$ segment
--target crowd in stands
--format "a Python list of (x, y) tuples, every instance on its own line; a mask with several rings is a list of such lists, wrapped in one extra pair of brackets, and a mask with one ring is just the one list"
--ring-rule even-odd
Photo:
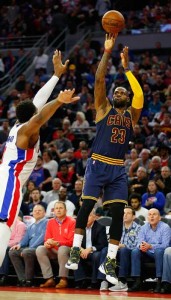
[[(68, 286), (68, 272), (65, 266), (72, 244), (75, 222), (79, 209), (82, 204), (81, 197), (86, 163), (89, 155), (95, 132), (95, 113), (93, 97), (93, 91), (96, 71), (98, 62), (103, 50), (102, 46), (89, 40), (85, 40), (82, 45), (76, 45), (74, 51), (71, 55), (68, 71), (60, 80), (52, 97), (61, 89), (70, 88), (75, 88), (80, 97), (80, 101), (67, 106), (61, 106), (50, 121), (41, 128), (40, 137), (40, 153), (35, 167), (23, 191), (23, 199), (21, 210), (24, 222), (17, 221), (9, 245), (4, 263), (0, 270), (0, 285), (8, 284), (9, 264), (9, 256), (17, 275), (19, 286), (32, 286), (35, 273), (35, 264), (39, 263), (45, 282), (41, 284), (41, 288), (48, 287), (64, 288)], [(128, 201), (129, 207), (125, 208), (123, 233), (118, 254), (120, 265), (118, 272), (119, 278), (118, 286), (109, 287), (110, 291), (128, 291), (127, 277), (132, 276), (135, 281), (130, 291), (142, 290), (142, 285), (140, 257), (142, 253), (144, 261), (149, 260), (155, 262), (157, 283), (155, 292), (171, 292), (171, 267), (168, 262), (171, 255), (171, 233), (170, 229), (171, 209), (171, 61), (170, 53), (164, 57), (160, 55), (160, 47), (150, 51), (146, 51), (137, 57), (132, 51), (130, 55), (130, 68), (140, 83), (144, 93), (145, 103), (139, 124), (135, 126), (129, 150), (125, 158), (126, 171), (128, 176), (129, 196)], [(60, 31), (66, 23), (66, 15), (72, 33), (77, 25), (88, 17), (90, 22), (98, 21), (104, 11), (98, 10), (97, 18), (94, 18), (94, 7), (102, 1), (60, 1), (56, 6), (56, 1), (33, 1), (32, 6), (24, 1), (18, 7), (18, 1), (14, 1), (12, 6), (3, 5), (0, 12), (3, 16), (0, 21), (0, 37), (8, 38), (15, 36), (41, 34), (53, 30), (53, 26)], [(91, 286), (107, 291), (108, 285), (104, 276), (97, 270), (106, 254), (107, 248), (107, 237), (105, 229), (98, 221), (100, 215), (110, 217), (110, 212), (106, 207), (103, 211), (100, 198), (89, 218), (81, 250), (81, 258), (78, 271), (74, 275), (76, 287), (85, 288), (87, 275), (86, 268), (93, 262), (91, 277)], [(15, 89), (11, 90), (7, 96), (0, 95), (0, 152), (2, 157), (4, 147), (10, 128), (16, 121), (15, 109), (17, 104), (27, 98), (33, 98), (39, 89), (47, 80), (46, 68), (39, 65), (35, 70), (33, 81), (29, 82), (22, 73), (19, 77)], [(146, 7), (141, 12), (141, 16), (132, 11), (126, 17), (127, 28), (134, 28), (158, 26), (171, 19), (171, 12), (169, 4), (161, 7), (157, 3), (155, 7)], [(113, 88), (120, 85), (124, 86), (130, 90), (125, 74), (120, 65), (119, 54), (124, 45), (119, 45), (117, 49), (112, 53), (106, 78), (108, 98), (111, 99)], [(11, 69), (16, 59), (9, 50), (7, 56), (0, 59), (0, 74)], [(60, 279), (57, 285), (54, 279), (55, 274), (50, 264), (50, 259), (58, 258), (59, 270), (57, 275)], [(111, 1), (106, 1), (106, 10), (110, 9)], [(19, 49), (18, 57), (22, 56), (24, 49)], [(136, 260), (138, 264), (132, 264)]]

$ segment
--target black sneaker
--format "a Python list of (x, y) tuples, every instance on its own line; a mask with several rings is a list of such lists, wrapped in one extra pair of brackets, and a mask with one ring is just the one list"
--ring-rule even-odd
[(106, 257), (106, 258), (103, 264), (100, 265), (99, 270), (101, 273), (106, 274), (106, 280), (111, 283), (115, 285), (116, 284), (118, 284), (118, 279), (115, 272), (115, 269), (117, 265), (116, 264), (116, 259), (111, 259), (110, 257)]
[(78, 264), (80, 260), (80, 248), (78, 247), (72, 247), (70, 253), (70, 257), (68, 261), (65, 265), (66, 268), (68, 269), (77, 270), (78, 268)]
[(165, 294), (171, 294), (171, 284), (167, 282), (163, 283), (165, 284), (162, 283), (162, 287), (160, 293)]

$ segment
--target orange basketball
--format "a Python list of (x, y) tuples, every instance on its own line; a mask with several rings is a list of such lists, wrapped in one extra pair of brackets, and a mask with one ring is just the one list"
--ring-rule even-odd
[(123, 16), (120, 12), (115, 10), (111, 10), (111, 11), (106, 12), (102, 18), (102, 26), (104, 30), (108, 33), (115, 33), (113, 34), (120, 32), (125, 26), (125, 20)]

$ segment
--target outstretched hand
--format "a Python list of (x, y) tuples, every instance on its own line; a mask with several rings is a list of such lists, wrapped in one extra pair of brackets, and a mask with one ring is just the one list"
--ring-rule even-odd
[(121, 59), (121, 62), (124, 69), (128, 68), (129, 64), (129, 56), (128, 51), (129, 49), (126, 45), (123, 49), (123, 50), (120, 55)]
[(62, 63), (61, 56), (61, 51), (55, 50), (54, 52), (53, 59), (52, 59), (54, 67), (54, 71), (55, 75), (59, 77), (66, 72), (67, 67), (69, 62), (69, 60), (66, 60), (64, 64)]
[(59, 102), (67, 104), (70, 103), (74, 102), (80, 99), (80, 97), (78, 96), (73, 97), (74, 91), (75, 93), (75, 89), (69, 90), (71, 89), (67, 90), (65, 88), (65, 90), (60, 92), (58, 96), (58, 100)]
[(106, 34), (106, 37), (104, 45), (105, 50), (112, 51), (113, 47), (114, 47), (115, 41), (117, 37), (118, 33), (117, 34), (113, 34), (109, 33), (110, 34)]

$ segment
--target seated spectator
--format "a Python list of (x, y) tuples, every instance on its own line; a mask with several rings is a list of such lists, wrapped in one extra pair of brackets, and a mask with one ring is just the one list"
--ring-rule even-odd
[(79, 179), (77, 180), (76, 180), (73, 192), (71, 193), (69, 193), (68, 198), (75, 206), (76, 208), (74, 213), (77, 217), (78, 212), (80, 208), (80, 204), (79, 203), (81, 198), (83, 186), (83, 181)]
[(59, 171), (62, 165), (67, 165), (69, 169), (69, 171), (75, 172), (76, 168), (77, 160), (74, 156), (74, 152), (73, 148), (69, 148), (66, 152), (66, 157), (60, 160), (59, 167)]
[(160, 213), (157, 209), (153, 208), (149, 210), (148, 217), (148, 222), (144, 225), (141, 228), (138, 235), (138, 243), (136, 248), (132, 250), (131, 257), (131, 275), (135, 280), (132, 287), (127, 290), (132, 292), (136, 291), (141, 290), (141, 263), (146, 260), (155, 261), (156, 273), (156, 278), (158, 279), (157, 284), (153, 292), (160, 292), (161, 286), (162, 271), (163, 263), (163, 257), (164, 251), (169, 245), (171, 237), (169, 225), (161, 221)]
[[(85, 129), (89, 127), (89, 123), (88, 122), (85, 118), (85, 114), (83, 112), (79, 111), (76, 114), (76, 120), (72, 123), (71, 128), (79, 131), (79, 129)], [(83, 132), (85, 131), (81, 131), (79, 132)]]
[[(47, 223), (47, 219), (45, 217), (45, 212), (44, 208), (40, 205), (36, 205), (33, 210), (33, 217), (35, 218), (35, 222), (27, 228), (26, 232), (23, 238), (19, 244), (16, 244), (10, 249), (9, 254), (10, 259), (13, 265), (17, 275), (19, 281), (19, 285), (22, 286), (32, 286), (35, 273), (35, 267), (36, 255), (35, 251), (38, 246), (43, 244), (44, 240), (45, 231)], [(23, 261), (24, 259), (24, 263), (23, 265)]]
[(29, 178), (29, 179), (33, 181), (37, 187), (44, 191), (49, 191), (51, 189), (52, 181), (52, 177), (48, 169), (44, 168), (43, 165), (43, 160), (42, 156), (39, 155), (37, 159), (37, 161), (35, 166)]
[(149, 173), (149, 178), (150, 180), (155, 179), (156, 176), (160, 176), (161, 172), (161, 160), (160, 156), (153, 156), (151, 160), (151, 169)]
[(78, 179), (80, 179), (84, 177), (85, 173), (85, 171), (87, 163), (89, 152), (88, 154), (88, 149), (82, 149), (81, 152), (81, 157), (82, 158), (78, 159), (76, 166), (76, 175)]
[(44, 53), (44, 49), (43, 48), (39, 48), (38, 54), (34, 57), (33, 64), (35, 68), (35, 75), (39, 75), (39, 76), (47, 73), (48, 56), (48, 55)]
[(165, 166), (161, 168), (161, 175), (159, 176), (155, 176), (155, 181), (160, 192), (161, 190), (165, 196), (167, 196), (165, 195), (171, 192), (171, 175), (170, 168), (166, 166)]
[(125, 163), (125, 169), (128, 176), (129, 174), (129, 170), (133, 163), (137, 160), (138, 154), (136, 149), (134, 148), (132, 149), (131, 149), (129, 157), (126, 159), (124, 165)]
[(139, 159), (138, 157), (131, 165), (129, 171), (129, 176), (132, 177), (133, 177), (138, 168), (141, 167), (145, 168), (147, 173), (148, 173), (148, 172), (150, 168), (151, 161), (150, 156), (150, 151), (147, 149), (143, 148), (139, 155)]
[(165, 294), (171, 294), (171, 247), (167, 247), (169, 248), (166, 248), (164, 253), (163, 260), (163, 265), (162, 282), (162, 287), (160, 293)]
[(153, 127), (153, 133), (147, 137), (145, 141), (145, 145), (147, 148), (148, 149), (152, 149), (157, 148), (160, 143), (160, 124), (156, 123), (155, 123)]
[(131, 206), (134, 209), (135, 213), (135, 217), (138, 218), (140, 217), (138, 216), (143, 216), (146, 221), (147, 221), (148, 211), (148, 209), (147, 209), (143, 207), (142, 208), (141, 201), (141, 195), (137, 193), (132, 193), (129, 197), (129, 202)]
[(144, 207), (148, 209), (155, 208), (159, 210), (161, 217), (164, 213), (164, 208), (166, 200), (166, 199), (163, 193), (158, 191), (156, 183), (154, 180), (150, 180), (148, 184), (148, 186), (147, 193), (146, 193), (142, 195), (142, 207)]
[(166, 196), (166, 200), (164, 208), (164, 212), (167, 216), (168, 214), (168, 218), (170, 214), (171, 216), (171, 193), (168, 193)]
[(69, 191), (73, 189), (75, 180), (76, 180), (76, 176), (74, 172), (69, 170), (68, 166), (65, 164), (63, 164), (60, 169), (61, 170), (57, 173), (57, 177), (62, 181), (62, 185), (66, 187), (68, 190)]
[(141, 130), (142, 134), (146, 137), (152, 134), (152, 128), (149, 124), (149, 118), (146, 116), (142, 116), (141, 121)]
[(21, 211), (20, 210), (18, 217), (15, 222), (12, 231), (8, 246), (4, 260), (0, 268), (0, 277), (1, 275), (0, 282), (0, 286), (5, 286), (8, 280), (9, 269), (10, 261), (8, 253), (10, 248), (17, 244), (19, 244), (22, 239), (24, 235), (26, 230), (26, 226), (23, 222), (22, 217), (23, 219), (23, 215)]
[(78, 159), (81, 159), (82, 158), (81, 151), (84, 149), (88, 149), (88, 143), (87, 145), (86, 141), (83, 140), (79, 142), (79, 144), (78, 148), (74, 153), (74, 157)]
[(34, 188), (31, 193), (31, 197), (32, 201), (29, 205), (29, 211), (31, 216), (33, 214), (33, 210), (36, 205), (38, 205), (38, 204), (43, 206), (46, 212), (47, 205), (46, 203), (42, 201), (42, 199), (41, 192), (39, 188)]
[[(0, 129), (0, 145), (1, 145), (6, 142), (7, 138), (9, 134), (10, 129), (9, 125), (9, 121), (7, 120), (6, 120), (2, 122), (2, 127)], [(0, 98), (0, 102), (2, 101)]]
[(65, 137), (64, 132), (64, 130), (60, 127), (59, 126), (55, 132), (54, 131), (53, 138), (53, 143), (56, 147), (56, 149), (58, 153), (60, 156), (60, 158), (65, 158), (66, 156), (65, 154), (67, 150), (72, 148), (72, 144), (70, 140), (69, 139)]
[(129, 185), (129, 193), (139, 193), (141, 195), (146, 192), (148, 183), (147, 171), (146, 170), (144, 167), (139, 167), (136, 173), (137, 175), (134, 179), (130, 180)]
[(129, 207), (125, 207), (124, 211), (123, 224), (123, 230), (121, 240), (119, 246), (119, 250), (117, 255), (117, 259), (119, 259), (119, 267), (118, 282), (119, 283), (114, 286), (109, 288), (109, 290), (114, 292), (121, 291), (126, 291), (128, 290), (127, 279), (128, 276), (130, 271), (131, 255), (132, 250), (136, 248), (138, 243), (138, 234), (141, 228), (141, 226), (135, 222), (134, 221), (135, 216), (135, 212), (132, 207), (127, 206)]
[(22, 203), (23, 202), (27, 204), (30, 204), (32, 200), (31, 197), (31, 192), (32, 192), (35, 187), (36, 189), (36, 183), (35, 185), (34, 181), (30, 180), (28, 180), (24, 188), (25, 191), (24, 191)]
[(54, 218), (48, 221), (45, 236), (44, 242), (44, 246), (38, 247), (36, 251), (36, 256), (42, 271), (43, 277), (46, 280), (45, 283), (40, 285), (41, 288), (53, 287), (55, 286), (55, 282), (53, 278), (53, 273), (50, 261), (50, 259), (55, 259), (57, 258), (59, 266), (59, 274), (60, 280), (56, 287), (57, 289), (66, 288), (68, 285), (68, 269), (65, 268), (65, 265), (69, 257), (70, 249), (72, 245), (73, 241), (75, 224), (75, 220), (65, 214), (67, 213), (65, 203), (61, 201), (55, 203), (54, 210)]
[(90, 262), (91, 266), (91, 286), (93, 287), (97, 285), (97, 279), (98, 269), (100, 264), (100, 260), (101, 250), (105, 247), (107, 247), (108, 241), (107, 242), (106, 228), (98, 223), (96, 220), (97, 219), (96, 215), (94, 211), (92, 211), (89, 216), (85, 233), (83, 239), (81, 247), (80, 261), (78, 265), (78, 269), (74, 272), (74, 276), (77, 288), (78, 287), (82, 287), (87, 278), (86, 269), (87, 266)]
[(72, 216), (73, 218), (74, 214), (76, 208), (74, 204), (69, 200), (67, 198), (67, 188), (62, 186), (61, 186), (59, 190), (59, 200), (55, 200), (50, 202), (47, 207), (46, 213), (46, 217), (50, 218), (53, 217), (54, 217), (54, 206), (57, 201), (60, 201), (65, 203), (67, 212), (66, 213), (67, 216)]
[(59, 192), (60, 188), (62, 185), (62, 183), (60, 179), (58, 178), (54, 178), (52, 181), (52, 190), (51, 190), (48, 192), (46, 194), (43, 199), (43, 203), (44, 201), (47, 205), (51, 202), (55, 200), (56, 202), (59, 198)]
[(161, 143), (158, 148), (159, 155), (161, 158), (161, 164), (162, 168), (164, 166), (169, 166), (167, 167), (171, 168), (171, 154), (170, 156), (171, 151), (170, 146), (169, 148), (168, 144), (163, 144)]
[(46, 150), (44, 150), (43, 153), (43, 167), (49, 170), (50, 174), (52, 178), (55, 178), (58, 170), (58, 163), (54, 160), (50, 151)]

